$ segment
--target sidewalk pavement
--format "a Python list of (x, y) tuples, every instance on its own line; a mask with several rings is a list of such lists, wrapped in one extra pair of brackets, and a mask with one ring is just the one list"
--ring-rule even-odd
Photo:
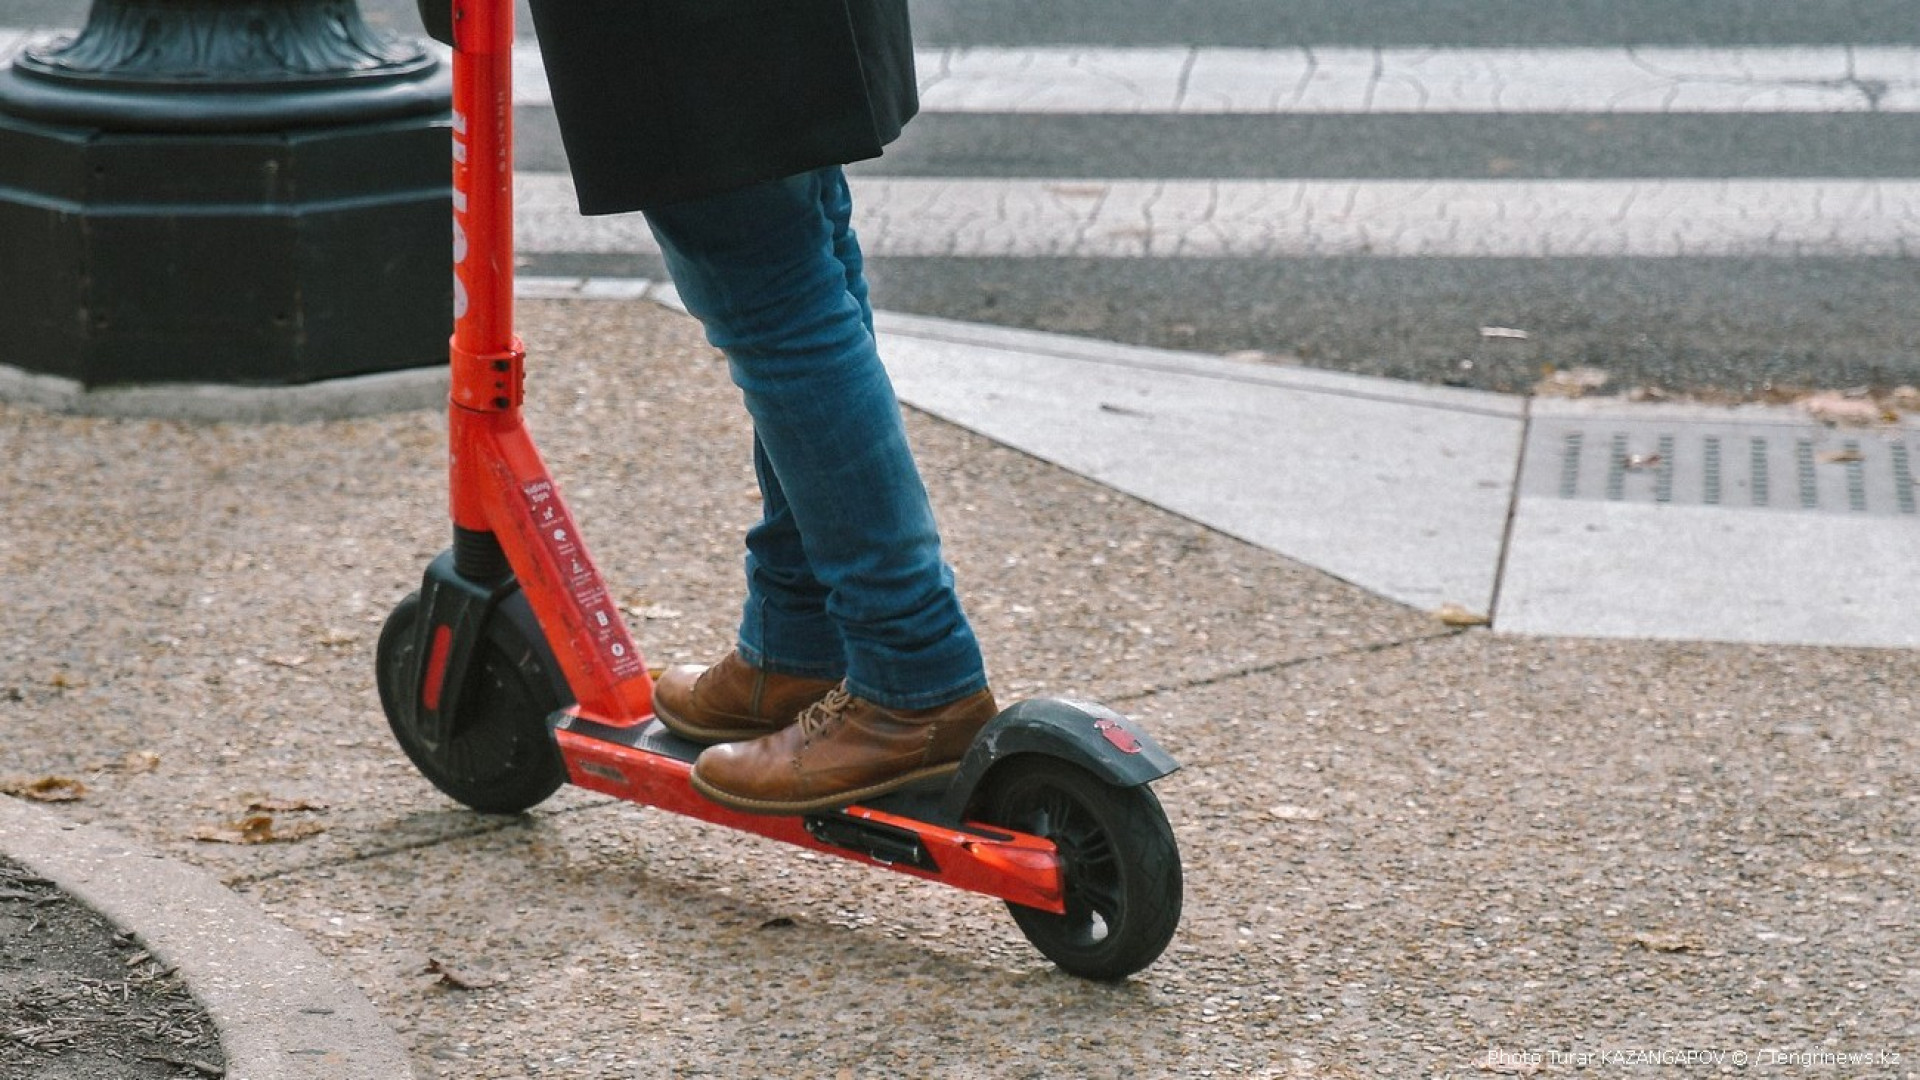
[[(1127, 985), (1090, 985), (1058, 974), (1031, 950), (998, 905), (568, 790), (520, 819), (481, 818), (452, 805), (417, 776), (384, 730), (370, 675), (379, 622), (444, 542), (444, 420), (431, 408), (310, 422), (193, 423), (0, 406), (12, 525), (0, 533), (0, 707), (9, 739), (0, 778), (77, 778), (84, 798), (0, 821), (0, 853), (54, 830), (158, 854), (186, 879), (215, 878), (233, 900), (288, 930), (286, 957), (318, 953), (341, 1000), (369, 1002), (387, 1030), (362, 1030), (369, 1055), (398, 1046), (417, 1077), (878, 1076), (1459, 1076), (1559, 1074), (1640, 1063), (1776, 1076), (1834, 1067), (1881, 1077), (1920, 1072), (1920, 967), (1913, 966), (1916, 700), (1911, 425), (1833, 431), (1786, 412), (1532, 402), (897, 317), (882, 328), (955, 567), (1002, 697), (1090, 695), (1138, 716), (1186, 767), (1158, 785), (1187, 865), (1187, 914), (1167, 956)], [(528, 412), (614, 590), (654, 664), (712, 658), (731, 641), (740, 533), (757, 505), (737, 395), (689, 319), (613, 285), (529, 282), (520, 324), (535, 357)], [(297, 1038), (247, 1076), (357, 1075), (302, 1072)], [(227, 1041), (275, 1042), (216, 1012)]]

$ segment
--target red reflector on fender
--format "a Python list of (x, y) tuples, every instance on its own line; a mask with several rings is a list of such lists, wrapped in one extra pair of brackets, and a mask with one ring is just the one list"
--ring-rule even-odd
[(1102, 719), (1095, 722), (1095, 727), (1111, 744), (1124, 753), (1137, 754), (1142, 752), (1142, 746), (1136, 737), (1117, 721)]

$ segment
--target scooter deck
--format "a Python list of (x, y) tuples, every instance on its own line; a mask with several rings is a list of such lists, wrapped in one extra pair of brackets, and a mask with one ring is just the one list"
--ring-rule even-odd
[(1065, 912), (1065, 890), (1059, 853), (1051, 840), (971, 822), (942, 820), (939, 809), (944, 791), (940, 784), (906, 789), (868, 802), (804, 816), (757, 815), (734, 810), (703, 797), (690, 784), (692, 764), (704, 747), (675, 735), (656, 720), (630, 726), (611, 726), (563, 709), (551, 721), (572, 784), (618, 798), (998, 898), (1019, 905), (1057, 913)]

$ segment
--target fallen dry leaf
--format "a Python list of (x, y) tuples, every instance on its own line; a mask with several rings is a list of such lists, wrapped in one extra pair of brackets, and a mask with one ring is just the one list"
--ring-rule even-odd
[(165, 1064), (178, 1069), (190, 1070), (200, 1075), (218, 1080), (227, 1075), (225, 1068), (194, 1059), (176, 1057), (169, 1055), (143, 1054), (144, 1060)]
[(132, 751), (115, 760), (102, 762), (93, 766), (91, 771), (102, 773), (120, 773), (130, 775), (136, 775), (151, 772), (158, 768), (161, 760), (157, 753), (150, 751)]
[(261, 798), (248, 802), (247, 809), (253, 812), (293, 812), (322, 811), (330, 808), (325, 804), (309, 800), (294, 799)]
[(1446, 625), (1454, 627), (1473, 627), (1490, 625), (1490, 619), (1487, 615), (1474, 612), (1458, 604), (1446, 604), (1433, 613), (1438, 620)]
[(258, 813), (226, 825), (203, 827), (194, 831), (192, 837), (199, 841), (246, 845), (252, 845), (302, 840), (325, 832), (327, 827), (317, 822), (301, 822), (286, 826), (277, 826), (270, 814)]
[(483, 989), (496, 985), (498, 980), (461, 971), (448, 966), (436, 959), (429, 958), (423, 970), (425, 974), (437, 976), (437, 984), (458, 990), (472, 990)]
[(1550, 397), (1576, 398), (1601, 389), (1609, 382), (1610, 375), (1602, 369), (1590, 367), (1579, 367), (1570, 369), (1549, 371), (1536, 385), (1534, 389), (1536, 395)]
[(78, 801), (86, 795), (86, 786), (77, 779), (59, 776), (45, 776), (30, 780), (10, 780), (0, 784), (0, 792), (36, 801), (49, 803)]
[(680, 610), (659, 604), (654, 604), (643, 606), (630, 606), (625, 609), (629, 615), (647, 620), (672, 620), (682, 618), (684, 613)]
[(1825, 423), (1846, 426), (1868, 426), (1884, 422), (1897, 421), (1898, 415), (1869, 398), (1853, 397), (1838, 392), (1827, 392), (1810, 396), (1801, 401), (1801, 407), (1817, 419)]
[(1649, 931), (1636, 934), (1630, 944), (1651, 952), (1666, 953), (1683, 953), (1699, 951), (1700, 946), (1696, 940), (1673, 932)]
[(1865, 456), (1859, 449), (1848, 449), (1823, 451), (1817, 455), (1817, 461), (1822, 464), (1839, 464), (1861, 462), (1865, 460)]

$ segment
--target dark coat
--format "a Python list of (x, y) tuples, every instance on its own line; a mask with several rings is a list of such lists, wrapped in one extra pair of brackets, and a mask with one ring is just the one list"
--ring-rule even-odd
[(530, 0), (556, 113), (583, 214), (632, 211), (715, 193), (816, 168), (876, 157), (899, 133), (918, 108), (907, 0)]

